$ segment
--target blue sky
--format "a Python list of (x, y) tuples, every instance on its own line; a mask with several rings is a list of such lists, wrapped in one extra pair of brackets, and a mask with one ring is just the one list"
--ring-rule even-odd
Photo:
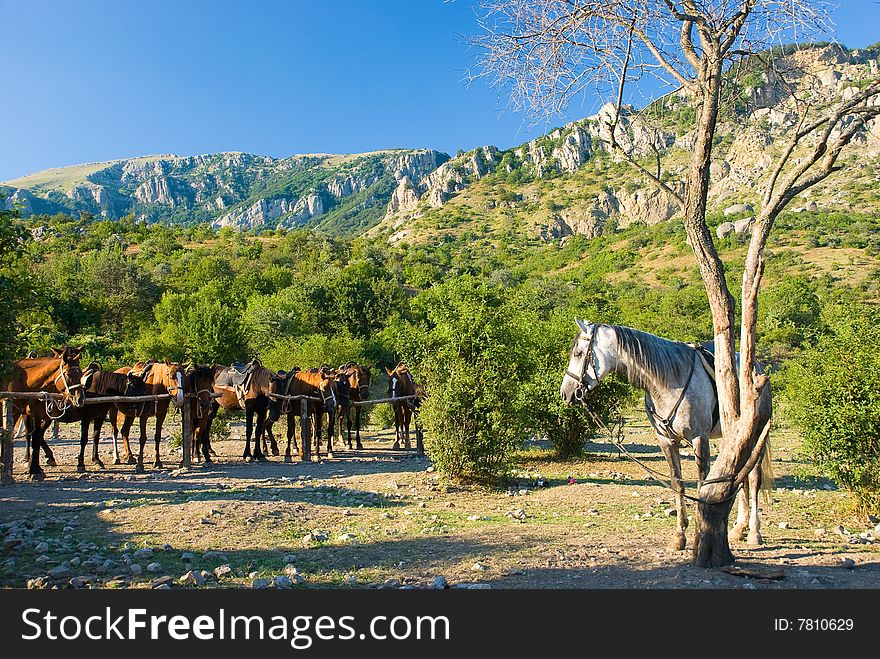
[[(459, 36), (477, 30), (471, 0), (287, 0), (179, 0), (66, 2), (41, 0), (0, 0), (0, 182), (49, 167), (158, 153), (195, 154), (235, 150), (277, 156), (311, 152), (357, 152), (394, 147), (429, 147), (452, 153), (487, 143), (509, 148), (545, 131), (547, 125), (533, 126), (524, 117), (504, 110), (505, 101), (483, 83), (467, 85), (462, 78), (473, 57)], [(872, 0), (841, 1), (834, 15), (840, 41), (854, 48), (880, 40), (880, 4)], [(553, 124), (591, 114), (596, 108), (590, 98)]]

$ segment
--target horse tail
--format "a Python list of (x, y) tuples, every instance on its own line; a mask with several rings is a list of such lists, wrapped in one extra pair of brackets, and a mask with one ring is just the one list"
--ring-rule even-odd
[(773, 490), (775, 477), (772, 465), (772, 452), (769, 434), (769, 431), (763, 449), (763, 455), (760, 464), (760, 487), (765, 503), (769, 505), (770, 501), (769, 496), (769, 492)]

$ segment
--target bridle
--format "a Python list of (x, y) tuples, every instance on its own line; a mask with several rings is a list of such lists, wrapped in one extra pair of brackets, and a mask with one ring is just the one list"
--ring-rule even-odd
[[(580, 374), (576, 374), (567, 369), (565, 374), (577, 382), (578, 386), (574, 394), (576, 400), (582, 401), (586, 393), (585, 384), (588, 390), (589, 382), (585, 382), (586, 373), (589, 365), (593, 365), (595, 374), (594, 355), (594, 350), (598, 329), (602, 323), (596, 323), (590, 336), (588, 346), (584, 356)], [(580, 337), (583, 331), (576, 336), (572, 345), (572, 352)]]
[[(63, 400), (57, 403), (51, 398), (46, 398), (46, 412), (48, 417), (53, 420), (61, 418), (69, 407), (72, 405), (77, 408), (83, 407), (85, 403), (85, 396), (84, 385), (81, 380), (92, 372), (88, 369), (85, 371), (80, 371), (80, 382), (77, 384), (71, 384), (68, 378), (68, 371), (75, 367), (69, 365), (66, 372), (64, 359), (60, 359), (59, 370), (57, 375), (53, 380), (53, 384), (57, 384), (60, 378), (63, 385), (65, 396)], [(83, 390), (83, 397), (81, 401), (77, 403), (73, 393), (81, 389)], [(54, 407), (60, 411), (60, 415), (56, 417), (52, 415), (51, 408)]]

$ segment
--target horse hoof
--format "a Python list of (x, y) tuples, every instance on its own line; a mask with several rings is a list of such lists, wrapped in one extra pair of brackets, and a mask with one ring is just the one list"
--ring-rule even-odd
[(146, 473), (145, 472), (145, 467), (141, 464), (137, 464), (135, 468), (135, 473), (140, 474)]
[(126, 459), (126, 464), (131, 465), (133, 465), (137, 463), (136, 457), (132, 456), (128, 456)]
[(204, 464), (213, 464), (213, 460), (210, 457), (206, 456), (205, 455), (204, 461), (203, 459)]
[(160, 461), (158, 459), (155, 463), (154, 461), (154, 468), (159, 469), (165, 468), (163, 466), (163, 463)]
[(272, 447), (271, 450), (271, 454), (274, 456), (279, 456), (280, 454), (280, 450), (277, 448), (279, 447)]
[(115, 465), (121, 465), (122, 463), (122, 461), (117, 457), (118, 458), (114, 458), (113, 463)]
[(45, 473), (40, 467), (38, 469), (29, 473), (29, 480), (33, 481), (37, 481), (37, 482), (45, 480)]
[(363, 450), (364, 447), (363, 446), (361, 443), (357, 443), (356, 445), (356, 449), (359, 450)]
[(254, 456), (254, 461), (257, 462), (269, 462), (268, 458), (263, 454), (262, 453)]
[(752, 548), (759, 547), (763, 544), (763, 538), (759, 532), (749, 532), (747, 539), (747, 545)]
[(283, 462), (286, 463), (293, 463), (292, 458), (290, 454), (286, 454), (284, 457)]
[(84, 464), (80, 463), (78, 463), (76, 469), (77, 473), (86, 473), (86, 468)]
[(392, 450), (399, 450), (400, 448), (399, 444), (396, 440), (392, 446)]
[(47, 466), (52, 467), (57, 467), (57, 464), (54, 458), (55, 457), (53, 457), (48, 460), (47, 461)]
[(102, 470), (106, 469), (106, 468), (105, 464), (99, 459), (95, 459), (97, 460), (93, 461), (98, 467), (98, 468)]

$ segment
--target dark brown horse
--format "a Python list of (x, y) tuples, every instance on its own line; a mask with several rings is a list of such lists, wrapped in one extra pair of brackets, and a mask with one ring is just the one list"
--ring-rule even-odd
[[(98, 403), (88, 404), (81, 407), (69, 407), (57, 421), (65, 423), (79, 422), (81, 426), (81, 442), (76, 471), (82, 473), (86, 471), (84, 460), (85, 448), (88, 442), (89, 425), (93, 423), (93, 445), (91, 462), (98, 465), (100, 469), (106, 468), (98, 456), (98, 448), (101, 426), (113, 410), (125, 411), (133, 408), (138, 404), (119, 402), (115, 403)], [(131, 373), (123, 374), (106, 371), (96, 362), (92, 362), (85, 371), (90, 374), (86, 391), (86, 399), (102, 396), (141, 396), (145, 394), (145, 384), (143, 379)], [(43, 420), (42, 432), (45, 433), (52, 421), (48, 418)]]
[[(262, 438), (265, 429), (271, 383), (275, 373), (255, 359), (248, 365), (248, 375), (245, 386), (236, 385), (238, 368), (213, 365), (213, 391), (222, 395), (214, 401), (218, 408), (222, 407), (228, 410), (244, 410), (246, 414), (246, 442), (243, 458), (258, 461), (267, 460), (262, 449)], [(204, 430), (199, 431), (201, 437), (209, 437), (212, 414), (209, 418)], [(253, 455), (250, 447), (252, 435), (254, 440)], [(256, 430), (254, 426), (254, 417), (256, 417)]]
[[(395, 416), (395, 441), (392, 448), (399, 449), (402, 438), (406, 450), (411, 449), (410, 436), (410, 428), (413, 411), (417, 406), (417, 400), (413, 399), (391, 402)], [(392, 398), (399, 398), (417, 395), (417, 385), (405, 362), (399, 362), (393, 370), (385, 368), (389, 378), (388, 394)]]
[(154, 468), (163, 468), (160, 456), (161, 430), (171, 402), (179, 409), (183, 405), (185, 396), (184, 367), (178, 363), (166, 362), (138, 362), (132, 367), (122, 367), (114, 372), (124, 374), (132, 372), (145, 380), (145, 395), (155, 395), (170, 394), (173, 398), (148, 402), (142, 405), (133, 405), (131, 409), (118, 410), (113, 424), (114, 444), (114, 464), (120, 464), (117, 448), (117, 427), (122, 437), (126, 463), (131, 464), (133, 459), (129, 443), (129, 433), (136, 417), (140, 422), (139, 452), (136, 462), (136, 473), (144, 473), (144, 452), (147, 436), (147, 422), (149, 417), (155, 416), (155, 455)]
[(29, 476), (35, 480), (44, 480), (45, 474), (39, 464), (39, 452), (41, 447), (51, 455), (44, 438), (45, 430), (54, 418), (58, 418), (70, 407), (82, 407), (85, 401), (84, 384), (88, 383), (89, 373), (84, 374), (80, 367), (79, 361), (82, 351), (64, 347), (60, 349), (52, 349), (52, 356), (48, 357), (22, 359), (15, 363), (10, 379), (3, 383), (3, 390), (11, 392), (45, 392), (61, 394), (61, 400), (56, 402), (38, 400), (14, 399), (12, 413), (16, 416), (25, 415), (27, 428), (33, 432), (29, 469)]
[(185, 376), (189, 381), (188, 390), (194, 393), (194, 397), (189, 401), (193, 423), (193, 437), (192, 454), (194, 459), (198, 460), (203, 458), (206, 463), (212, 462), (211, 456), (212, 451), (210, 444), (210, 428), (219, 406), (210, 395), (214, 393), (214, 369), (222, 370), (227, 367), (215, 365), (197, 365), (186, 367)]
[(340, 401), (339, 428), (340, 442), (343, 437), (343, 420), (347, 428), (347, 448), (352, 449), (352, 409), (354, 409), (355, 425), (355, 440), (357, 449), (363, 449), (360, 436), (361, 418), (361, 406), (350, 404), (356, 402), (362, 402), (368, 400), (370, 394), (371, 374), (370, 368), (353, 362), (349, 362), (338, 369), (346, 378), (349, 386), (349, 400), (347, 404)]
[[(315, 457), (320, 461), (320, 441), (323, 413), (335, 415), (337, 404), (335, 375), (326, 369), (312, 369), (303, 371), (295, 367), (288, 372), (280, 371), (271, 381), (271, 393), (275, 396), (306, 396), (313, 399), (308, 401), (308, 413), (313, 419), (313, 435), (315, 439)], [(296, 447), (295, 431), (296, 418), (301, 416), (300, 400), (289, 400), (272, 397), (269, 407), (269, 423), (277, 422), (284, 413), (287, 418), (287, 445), (284, 460), (289, 463), (291, 459), (290, 445), (292, 440)], [(331, 439), (335, 416), (330, 416), (331, 423), (328, 429), (328, 456), (332, 458), (332, 446)], [(298, 448), (302, 460), (304, 455), (306, 444), (311, 438), (301, 436)]]

